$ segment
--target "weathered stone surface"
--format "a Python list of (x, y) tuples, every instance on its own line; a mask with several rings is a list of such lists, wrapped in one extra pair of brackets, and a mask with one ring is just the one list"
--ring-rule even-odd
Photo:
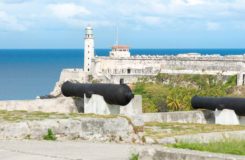
[(118, 105), (114, 105), (108, 104), (106, 103), (103, 96), (94, 94), (91, 98), (87, 98), (84, 94), (84, 113), (91, 113), (105, 115), (116, 114), (120, 114), (120, 107), (122, 107)]
[(10, 138), (18, 139), (22, 139), (26, 138), (26, 136), (30, 133), (30, 129), (27, 123), (23, 122), (19, 122), (21, 123), (15, 123), (10, 125), (7, 123), (1, 124), (0, 127), (0, 138), (5, 139), (12, 139)]
[[(135, 138), (134, 130), (132, 126), (127, 119), (123, 118), (81, 118), (79, 119), (50, 119), (39, 121), (28, 121), (12, 123), (5, 123), (0, 125), (0, 139), (26, 139), (24, 138), (33, 139), (43, 139), (43, 135), (47, 134), (47, 129), (51, 129), (57, 137), (59, 139), (79, 139), (97, 141), (105, 141), (128, 142), (132, 143), (132, 137)], [(139, 137), (135, 139), (139, 142)]]
[(25, 100), (5, 101), (0, 101), (0, 110), (14, 111), (15, 110), (25, 110), (31, 112), (36, 111), (47, 112), (51, 112), (68, 113), (77, 112), (83, 108), (83, 100), (78, 98), (75, 99), (66, 97), (58, 97), (60, 98), (45, 99)]
[(215, 115), (215, 124), (228, 125), (238, 125), (240, 124), (239, 119), (239, 118), (236, 114), (234, 110), (225, 109), (223, 110), (218, 110), (216, 109), (215, 113), (214, 111)]
[(201, 124), (214, 123), (214, 114), (212, 111), (204, 110), (199, 110), (195, 111), (191, 111), (177, 112), (172, 112), (154, 113), (147, 113), (142, 115), (144, 122), (170, 122), (189, 123), (199, 123)]
[(225, 154), (219, 154), (207, 152), (193, 151), (189, 150), (179, 149), (169, 148), (164, 147), (160, 148), (144, 149), (140, 154), (140, 160), (244, 160), (245, 158), (245, 156), (240, 156)]
[(146, 135), (145, 139), (145, 143), (148, 144), (152, 144), (156, 143), (154, 139), (150, 137), (147, 137)]
[(140, 95), (135, 95), (134, 97), (128, 105), (120, 107), (120, 114), (131, 116), (140, 115), (143, 113), (142, 108), (142, 96)]

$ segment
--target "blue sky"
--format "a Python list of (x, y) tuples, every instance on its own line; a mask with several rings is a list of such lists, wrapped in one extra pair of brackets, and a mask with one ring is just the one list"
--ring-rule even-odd
[(84, 27), (89, 24), (94, 27), (96, 48), (110, 48), (115, 42), (115, 38), (116, 26), (119, 26), (119, 31), (120, 43), (127, 44), (132, 48), (245, 48), (245, 0), (132, 0), (35, 0), (0, 0), (0, 48), (83, 48), (83, 41)]

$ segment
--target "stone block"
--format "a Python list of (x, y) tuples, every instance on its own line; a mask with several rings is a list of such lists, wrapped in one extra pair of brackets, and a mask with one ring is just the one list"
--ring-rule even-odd
[(115, 114), (120, 114), (120, 106), (118, 105), (111, 105), (106, 103), (103, 97), (99, 95), (93, 94), (91, 98), (87, 98), (84, 94), (84, 113), (91, 113), (104, 115)]
[(135, 96), (128, 105), (124, 106), (121, 106), (120, 109), (120, 114), (127, 115), (138, 115), (142, 114), (142, 96), (140, 95), (135, 95)]
[(86, 98), (88, 97), (84, 96), (84, 113), (90, 113), (106, 115), (113, 114), (120, 114), (132, 116), (142, 114), (142, 97), (138, 95), (135, 96), (128, 105), (124, 106), (107, 104), (102, 96), (94, 94), (93, 94), (91, 98)]
[(216, 110), (215, 113), (215, 124), (228, 125), (238, 125), (240, 124), (239, 119), (239, 118), (236, 114), (234, 110), (225, 109), (223, 110)]
[(142, 115), (144, 122), (169, 122), (188, 123), (198, 123), (203, 124), (214, 123), (214, 115), (213, 111), (203, 110), (199, 110), (195, 111), (188, 111), (170, 112), (152, 113), (148, 113), (142, 114)]

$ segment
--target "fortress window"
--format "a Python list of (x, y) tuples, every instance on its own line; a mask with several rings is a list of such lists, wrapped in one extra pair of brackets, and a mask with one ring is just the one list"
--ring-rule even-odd
[(122, 77), (120, 80), (120, 84), (124, 84), (124, 79)]
[(131, 73), (131, 69), (127, 69), (127, 73), (130, 74)]

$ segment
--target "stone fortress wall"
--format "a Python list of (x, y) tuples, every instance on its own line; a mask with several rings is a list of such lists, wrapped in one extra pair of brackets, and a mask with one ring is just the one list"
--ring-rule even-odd
[(102, 79), (102, 82), (120, 83), (120, 79), (123, 79), (125, 83), (131, 83), (137, 81), (138, 77), (158, 75), (158, 73), (179, 74), (191, 74), (224, 75), (238, 75), (238, 85), (244, 85), (245, 63), (245, 56), (243, 55), (226, 56), (214, 55), (186, 54), (181, 54), (176, 56), (142, 56), (118, 57), (95, 57), (92, 61), (92, 74), (95, 78)]

